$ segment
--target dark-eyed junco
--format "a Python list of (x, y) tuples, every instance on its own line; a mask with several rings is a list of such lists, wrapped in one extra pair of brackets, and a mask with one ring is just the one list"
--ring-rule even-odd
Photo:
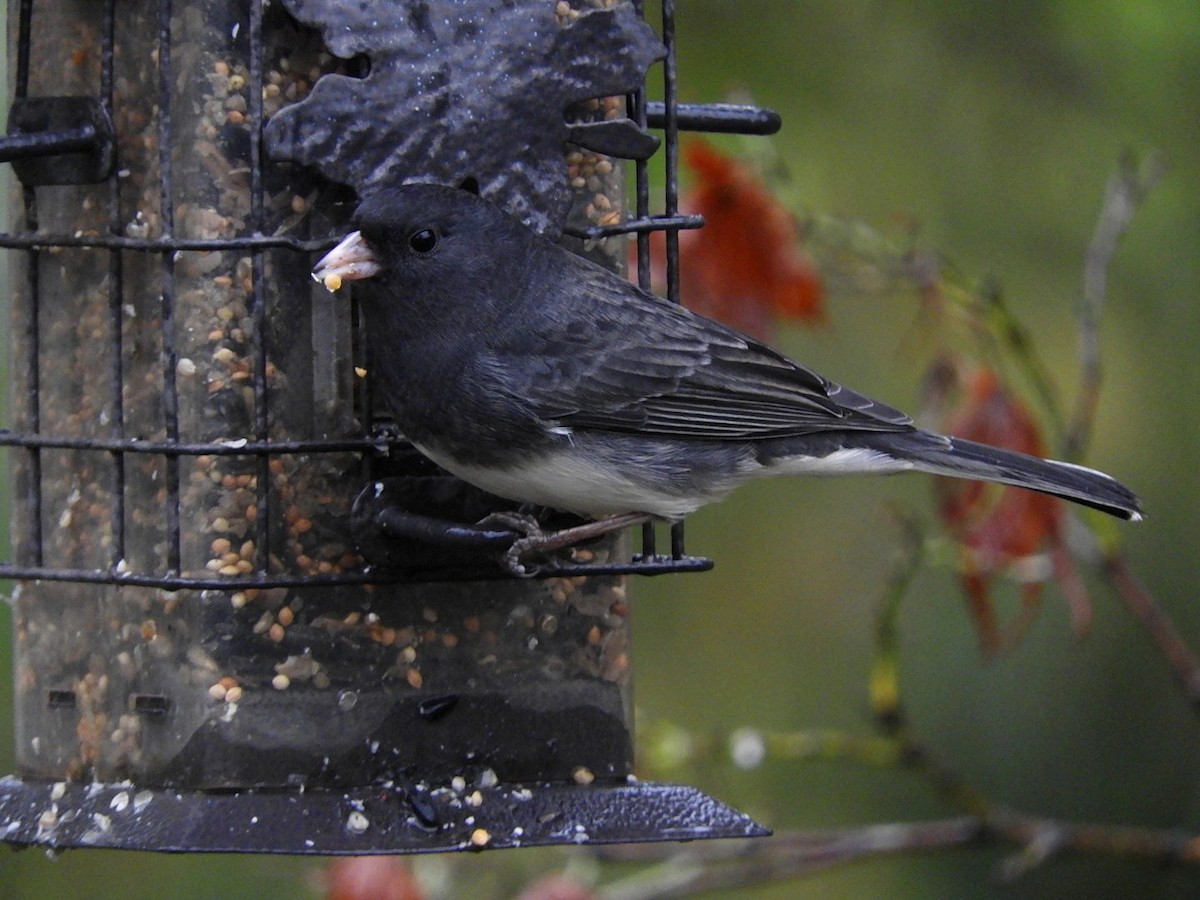
[(635, 511), (675, 521), (749, 480), (772, 475), (923, 472), (1003, 483), (1059, 496), (1126, 519), (1140, 519), (1140, 502), (1130, 490), (1101, 472), (920, 430), (904, 414), (827, 380), (749, 337), (642, 291), (628, 281), (542, 238), (494, 206), (466, 191), (437, 185), (408, 185), (380, 191), (364, 200), (355, 215), (353, 232), (319, 262), (313, 274), (334, 291), (343, 281), (363, 280), (362, 298), (375, 370), (388, 405), (405, 435), (424, 454), (450, 472), (493, 494), (597, 518)]

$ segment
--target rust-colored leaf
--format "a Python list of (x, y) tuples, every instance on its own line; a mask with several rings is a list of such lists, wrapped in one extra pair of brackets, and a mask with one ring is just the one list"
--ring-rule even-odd
[[(680, 202), (682, 212), (704, 216), (705, 228), (680, 232), (680, 282), (682, 302), (691, 309), (762, 338), (769, 338), (777, 321), (796, 320), (815, 325), (825, 320), (822, 283), (816, 270), (802, 249), (800, 230), (791, 214), (746, 165), (699, 139), (684, 146), (684, 162), (693, 174), (693, 186)], [(660, 283), (665, 258), (665, 239), (658, 233), (651, 240), (652, 270)]]
[[(945, 527), (959, 543), (961, 579), (984, 651), (995, 654), (1019, 639), (1036, 615), (1045, 581), (1057, 580), (1069, 603), (1076, 631), (1084, 631), (1091, 618), (1091, 603), (1063, 540), (1065, 510), (1061, 501), (1040, 493), (977, 482), (953, 479), (937, 479), (938, 513)], [(1042, 457), (1045, 447), (1036, 420), (1024, 404), (1001, 381), (991, 369), (981, 368), (965, 376), (960, 404), (943, 425), (948, 433)], [(1023, 608), (1013, 621), (1001, 627), (990, 592), (994, 579), (1003, 575), (1019, 581)]]

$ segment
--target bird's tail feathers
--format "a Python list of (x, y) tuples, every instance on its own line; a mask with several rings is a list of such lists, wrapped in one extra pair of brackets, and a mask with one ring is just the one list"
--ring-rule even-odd
[(1139, 521), (1142, 517), (1141, 503), (1137, 496), (1122, 484), (1104, 473), (1076, 464), (1039, 458), (955, 437), (944, 437), (923, 432), (914, 432), (906, 435), (890, 435), (888, 453), (907, 460), (915, 469), (934, 474), (988, 481), (1037, 491), (1079, 503), (1126, 520)]

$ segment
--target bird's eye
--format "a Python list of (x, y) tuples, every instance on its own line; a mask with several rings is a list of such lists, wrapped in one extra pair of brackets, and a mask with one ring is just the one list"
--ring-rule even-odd
[(421, 229), (411, 234), (409, 238), (409, 245), (411, 249), (419, 253), (428, 253), (434, 249), (438, 241), (438, 236), (432, 229)]

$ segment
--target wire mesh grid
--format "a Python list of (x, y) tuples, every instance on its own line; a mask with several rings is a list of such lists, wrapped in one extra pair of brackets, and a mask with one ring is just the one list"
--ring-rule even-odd
[[(248, 29), (239, 42), (246, 57), (245, 158), (250, 201), (237, 233), (196, 237), (180, 228), (176, 217), (182, 201), (172, 151), (178, 141), (172, 105), (183, 67), (176, 65), (172, 23), (181, 10), (169, 0), (143, 4), (154, 20), (154, 107), (159, 220), (156, 234), (141, 234), (122, 214), (122, 178), (128, 175), (118, 133), (116, 165), (102, 188), (107, 220), (104, 228), (73, 232), (42, 227), (37, 188), (22, 187), (24, 228), (0, 235), (0, 245), (22, 254), (22, 290), (29, 299), (18, 331), (21, 349), (13, 372), (20, 386), (13, 394), (14, 429), (0, 431), (0, 446), (11, 447), (19, 476), (16, 559), (0, 564), (0, 577), (182, 589), (237, 589), (364, 583), (396, 577), (372, 572), (343, 554), (343, 564), (281, 565), (280, 519), (289, 514), (287, 499), (275, 496), (275, 466), (352, 453), (363, 484), (374, 475), (376, 461), (388, 451), (388, 432), (369, 430), (377, 418), (368, 379), (354, 379), (355, 420), (367, 426), (331, 437), (281, 435), (273, 425), (277, 417), (270, 376), (273, 364), (269, 320), (272, 315), (267, 254), (282, 253), (291, 261), (273, 266), (307, 270), (314, 255), (335, 243), (327, 234), (309, 237), (267, 228), (266, 201), (270, 165), (262, 154), (263, 92), (270, 89), (263, 4), (248, 3)], [(241, 383), (250, 413), (239, 431), (202, 439), (189, 431), (181, 407), (181, 378), (191, 362), (179, 349), (180, 265), (185, 255), (227, 252), (247, 258), (245, 361)], [(93, 338), (106, 346), (104, 424), (72, 434), (48, 425), (44, 374), (57, 363), (44, 352), (46, 312), (54, 301), (41, 275), (50, 257), (79, 250), (105, 259), (106, 323)], [(678, 105), (676, 89), (674, 2), (663, 0), (662, 37), (666, 46), (661, 103), (648, 102), (645, 89), (627, 98), (636, 122), (665, 131), (663, 213), (652, 215), (648, 164), (637, 162), (635, 215), (624, 223), (574, 232), (587, 239), (633, 233), (637, 238), (639, 283), (649, 288), (649, 234), (655, 230), (666, 231), (667, 297), (678, 302), (678, 229), (700, 227), (700, 218), (678, 214), (678, 138), (681, 128), (752, 132), (770, 131), (779, 124), (770, 113), (752, 108)], [(47, 538), (56, 521), (46, 501), (47, 456), (56, 450), (102, 460), (88, 471), (106, 470), (102, 527), (107, 537), (105, 558), (92, 565), (69, 565), (47, 553)], [(184, 488), (199, 462), (233, 457), (240, 463), (238, 490), (251, 496), (240, 541), (245, 552), (235, 567), (192, 566), (184, 549), (186, 524), (196, 517)], [(161, 426), (153, 436), (131, 432), (127, 406), (132, 348), (126, 346), (127, 284), (148, 272), (160, 285), (161, 339), (155, 389), (161, 401)], [(130, 560), (130, 466), (150, 459), (157, 465), (154, 497), (161, 502), (154, 559)], [(118, 105), (118, 33), (127, 10), (114, 0), (104, 0), (99, 32), (99, 103), (111, 119)], [(701, 567), (685, 556), (682, 522), (672, 527), (669, 554), (658, 555), (653, 526), (644, 528), (641, 555), (630, 561), (578, 567), (578, 572), (659, 572)], [(33, 0), (22, 0), (18, 10), (14, 96), (19, 101), (29, 96), (36, 22)], [(357, 314), (351, 327), (352, 359), (361, 361), (364, 343)], [(553, 574), (572, 574), (571, 566), (558, 566)]]

